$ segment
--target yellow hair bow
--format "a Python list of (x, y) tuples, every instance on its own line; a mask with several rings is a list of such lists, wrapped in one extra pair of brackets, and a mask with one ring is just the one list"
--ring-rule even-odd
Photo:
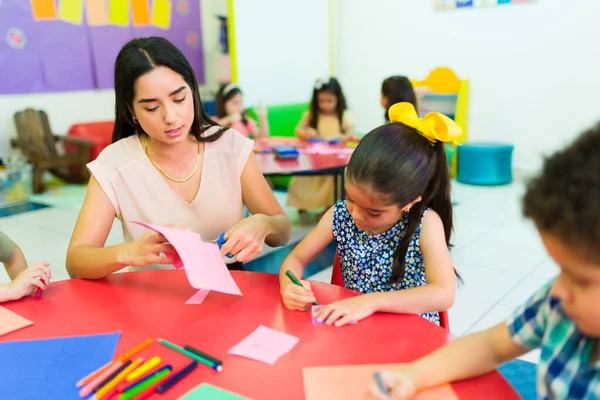
[(404, 102), (398, 103), (391, 106), (388, 112), (389, 117), (391, 122), (399, 122), (413, 128), (433, 145), (438, 141), (447, 142), (452, 142), (462, 135), (462, 129), (450, 118), (438, 112), (430, 112), (422, 118), (419, 117), (414, 107), (411, 103)]

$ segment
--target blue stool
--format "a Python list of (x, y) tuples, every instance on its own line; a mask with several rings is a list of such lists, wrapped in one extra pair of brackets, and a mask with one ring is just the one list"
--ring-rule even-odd
[(508, 144), (490, 143), (468, 143), (457, 146), (457, 161), (458, 167), (457, 176), (457, 180), (462, 183), (477, 185), (502, 185), (512, 182), (512, 154), (514, 146)]
[(516, 359), (508, 362), (502, 365), (498, 368), (498, 372), (510, 383), (523, 400), (534, 400), (537, 398), (536, 389), (536, 375), (537, 365), (523, 360)]

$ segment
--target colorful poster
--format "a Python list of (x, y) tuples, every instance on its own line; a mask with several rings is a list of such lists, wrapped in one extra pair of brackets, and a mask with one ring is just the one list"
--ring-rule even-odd
[(136, 26), (144, 26), (150, 24), (150, 16), (148, 0), (131, 0), (133, 25)]
[(88, 26), (93, 26), (106, 25), (108, 22), (108, 15), (106, 6), (106, 2), (103, 0), (86, 0), (85, 7), (86, 13), (86, 17)]
[(83, 16), (83, 0), (61, 0), (59, 8), (59, 19), (63, 21), (68, 22), (75, 24), (80, 25), (82, 24)]
[(171, 18), (171, 7), (172, 5), (170, 0), (153, 0), (152, 24), (157, 27), (167, 30), (170, 28)]
[(36, 21), (41, 20), (52, 20), (57, 18), (57, 13), (55, 4), (54, 0), (31, 0), (31, 5), (32, 9), (33, 17)]

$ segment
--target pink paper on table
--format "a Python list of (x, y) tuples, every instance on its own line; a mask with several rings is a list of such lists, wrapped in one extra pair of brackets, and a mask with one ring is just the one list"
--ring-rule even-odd
[(252, 359), (273, 365), (279, 358), (290, 351), (299, 341), (297, 337), (274, 330), (270, 328), (260, 325), (256, 330), (230, 350), (229, 354), (236, 355)]
[(201, 304), (210, 292), (210, 290), (200, 289), (199, 291), (195, 293), (192, 297), (185, 302), (185, 304)]
[(310, 148), (301, 149), (301, 152), (308, 154), (315, 154), (332, 155), (345, 156), (352, 155), (355, 150), (354, 148), (341, 148), (319, 147), (308, 147)]
[(13, 312), (3, 307), (0, 307), (0, 335), (3, 335), (30, 325), (34, 323), (28, 320)]
[(236, 295), (243, 295), (230, 273), (216, 244), (204, 242), (199, 234), (194, 232), (186, 231), (180, 229), (137, 222), (132, 222), (145, 227), (163, 235), (176, 250), (183, 264), (188, 279), (192, 287), (199, 289), (211, 290)]
[[(374, 372), (383, 370), (398, 369), (406, 364), (372, 364), (370, 365), (334, 366), (322, 367), (311, 367), (303, 368), (303, 378), (304, 384), (305, 400), (326, 400), (334, 398), (338, 398), (346, 400), (360, 400), (364, 399), (369, 387)], [(459, 400), (450, 385), (443, 385), (438, 387), (423, 391), (417, 394), (414, 400)]]

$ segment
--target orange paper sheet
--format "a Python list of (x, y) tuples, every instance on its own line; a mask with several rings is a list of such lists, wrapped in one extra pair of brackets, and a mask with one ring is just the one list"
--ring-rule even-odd
[(150, 14), (148, 0), (131, 0), (132, 12), (133, 26), (145, 26), (150, 24)]
[[(327, 400), (336, 398), (347, 400), (364, 400), (369, 387), (372, 376), (375, 371), (395, 369), (401, 368), (404, 364), (373, 364), (369, 365), (336, 366), (303, 368), (303, 375), (305, 395), (305, 400)], [(459, 400), (450, 385), (444, 385), (439, 387), (424, 391), (415, 396), (415, 400)]]
[(51, 20), (57, 18), (57, 13), (55, 4), (55, 0), (31, 0), (31, 4), (32, 12), (34, 20)]
[(59, 19), (63, 21), (69, 22), (77, 25), (81, 25), (83, 20), (83, 0), (61, 0), (59, 10)]
[(0, 336), (5, 334), (22, 328), (33, 324), (33, 322), (28, 320), (13, 312), (3, 307), (0, 307)]
[(85, 6), (87, 22), (89, 26), (98, 26), (107, 25), (108, 21), (108, 15), (106, 6), (106, 2), (103, 0), (86, 0)]

